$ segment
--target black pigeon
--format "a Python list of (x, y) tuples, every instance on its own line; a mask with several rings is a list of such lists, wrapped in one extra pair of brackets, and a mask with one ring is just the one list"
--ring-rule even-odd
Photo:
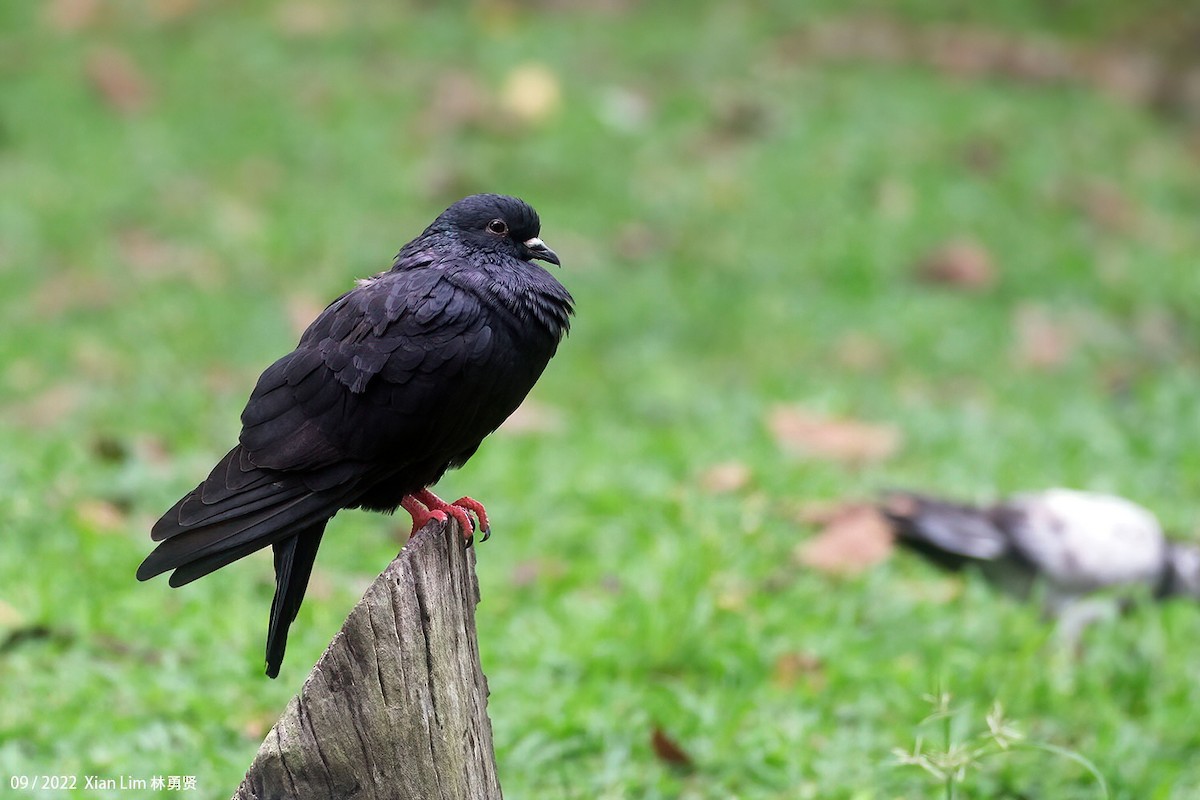
[(1102, 590), (1141, 587), (1158, 597), (1185, 595), (1200, 598), (1200, 547), (1168, 541), (1153, 513), (1121, 497), (1059, 488), (1017, 495), (990, 506), (980, 507), (944, 501), (913, 493), (895, 492), (886, 497), (880, 509), (892, 524), (898, 541), (944, 567), (956, 570), (972, 563), (980, 566), (985, 576), (1017, 596), (1026, 596), (1037, 581), (1045, 584), (1046, 612), (1060, 617), (1085, 596)]
[(401, 249), (390, 270), (365, 280), (330, 304), (303, 334), (296, 349), (263, 372), (244, 410), (239, 442), (215, 467), (206, 480), (172, 507), (152, 528), (151, 539), (161, 542), (137, 570), (139, 581), (173, 569), (170, 584), (178, 587), (269, 545), (273, 547), (276, 579), (266, 650), (267, 674), (276, 678), (285, 652), (287, 632), (300, 607), (326, 523), (342, 508), (361, 508), (389, 513), (401, 506), (412, 514), (414, 532), (431, 519), (457, 519), (469, 541), (475, 515), (486, 540), (490, 528), (482, 506), (468, 497), (446, 504), (428, 489), (448, 469), (461, 466), (526, 397), (568, 330), (573, 301), (567, 290), (534, 259), (560, 264), (558, 256), (539, 239), (540, 220), (533, 208), (514, 197), (488, 194), (469, 196), (448, 208), (422, 234)]

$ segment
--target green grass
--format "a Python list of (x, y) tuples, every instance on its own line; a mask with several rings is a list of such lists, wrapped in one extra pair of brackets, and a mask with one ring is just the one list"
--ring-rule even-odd
[[(1097, 766), (1115, 798), (1189, 798), (1200, 792), (1198, 609), (1187, 602), (1147, 608), (1088, 632), (1079, 653), (1064, 653), (1034, 609), (1001, 598), (975, 578), (949, 579), (903, 555), (850, 579), (801, 568), (792, 553), (814, 530), (794, 520), (798, 503), (865, 496), (896, 484), (973, 497), (1056, 484), (1118, 492), (1152, 507), (1178, 536), (1194, 536), (1200, 477), (1199, 164), (1179, 127), (1084, 89), (963, 80), (916, 68), (807, 63), (787, 53), (788, 35), (838, 4), (697, 5), (685, 25), (676, 6), (572, 15), (487, 2), (456, 9), (307, 3), (333, 20), (331, 30), (290, 34), (285, 5), (223, 3), (164, 21), (134, 2), (112, 4), (82, 31), (58, 31), (37, 4), (9, 3), (0, 12), (0, 521), (0, 743), (0, 794), (12, 775), (196, 775), (200, 797), (231, 795), (266, 731), (366, 586), (396, 553), (406, 521), (346, 512), (332, 524), (279, 681), (262, 677), (262, 647), (272, 586), (269, 557), (252, 557), (182, 590), (133, 580), (152, 522), (235, 441), (241, 407), (259, 371), (295, 343), (290, 309), (314, 307), (375, 270), (449, 202), (470, 191), (510, 191), (535, 203), (580, 310), (571, 336), (533, 394), (562, 424), (544, 433), (498, 434), (441, 489), (486, 501), (496, 535), (479, 549), (480, 635), (503, 787), (514, 798), (891, 798), (938, 794), (919, 770), (894, 766), (893, 748), (911, 748), (931, 692), (943, 688), (976, 726), (997, 698), (1029, 739), (1075, 752)], [(788, 457), (771, 438), (764, 419), (781, 402), (898, 426), (905, 444), (891, 460), (862, 468)], [(452, 69), (496, 104), (512, 67), (539, 62), (561, 86), (558, 112), (528, 124), (436, 115)], [(1098, 798), (1096, 782), (1076, 761), (1024, 750), (984, 762), (959, 796)], [(979, 240), (997, 262), (997, 286), (976, 295), (913, 281), (912, 265), (935, 245), (963, 235)], [(126, 52), (151, 88), (141, 111), (119, 115), (89, 85), (86, 65), (105, 46)], [(1063, 364), (1038, 370), (1019, 359), (1015, 318), (1031, 307), (1054, 317), (1075, 342)], [(1043, 19), (1032, 1), (969, 19), (1082, 36), (1109, 30), (1099, 17)], [(1082, 208), (1092, 186), (1108, 187), (1131, 208), (1127, 225), (1101, 225)], [(704, 469), (730, 459), (750, 467), (750, 485), (727, 495), (703, 490)], [(656, 760), (649, 743), (656, 725), (687, 749), (696, 767), (682, 773)], [(789, 680), (776, 665), (792, 653), (816, 658), (814, 671)], [(927, 20), (938, 5), (912, 0), (901, 11)], [(868, 363), (845, 358), (846, 341), (866, 342)], [(979, 147), (995, 154), (991, 167), (971, 166)]]

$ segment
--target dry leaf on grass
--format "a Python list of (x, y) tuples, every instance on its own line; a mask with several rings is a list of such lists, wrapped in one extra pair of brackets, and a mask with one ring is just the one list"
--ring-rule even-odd
[(135, 271), (144, 274), (154, 273), (166, 269), (177, 260), (176, 248), (166, 241), (150, 231), (139, 227), (125, 227), (116, 232), (116, 239), (121, 258)]
[(160, 23), (174, 23), (184, 20), (202, 8), (201, 4), (204, 0), (158, 0), (150, 4), (150, 12), (154, 20)]
[(838, 419), (821, 416), (799, 406), (778, 406), (769, 411), (768, 426), (777, 443), (784, 451), (802, 456), (826, 459), (843, 463), (858, 464), (882, 461), (896, 453), (903, 441), (899, 429), (891, 425), (870, 423), (849, 419)]
[(665, 243), (662, 233), (651, 226), (638, 222), (629, 222), (620, 226), (617, 230), (613, 246), (615, 253), (623, 259), (640, 264), (647, 259), (654, 257), (664, 249)]
[(296, 293), (288, 296), (285, 303), (287, 317), (291, 328), (297, 337), (303, 333), (325, 308), (326, 304), (315, 295), (309, 294)]
[(501, 108), (519, 121), (529, 124), (540, 123), (554, 114), (561, 104), (561, 91), (558, 76), (548, 67), (539, 63), (530, 63), (515, 67), (507, 76), (501, 92)]
[(656, 726), (653, 731), (651, 739), (651, 746), (656, 756), (662, 761), (675, 767), (682, 768), (691, 768), (694, 762), (688, 753), (675, 741), (664, 732), (661, 728)]
[(73, 382), (51, 386), (39, 392), (29, 399), (1, 408), (0, 412), (8, 423), (28, 428), (39, 429), (55, 427), (61, 424), (64, 419), (74, 413), (84, 400), (84, 389), (79, 383)]
[(275, 12), (275, 24), (280, 33), (290, 37), (301, 38), (328, 36), (340, 33), (346, 26), (345, 11), (347, 7), (340, 4), (328, 2), (316, 2), (312, 0), (292, 0), (277, 5)]
[(109, 46), (95, 50), (86, 59), (85, 70), (88, 81), (110, 108), (121, 114), (133, 114), (145, 108), (150, 100), (150, 88), (148, 80), (127, 53), (114, 47)]
[(1004, 146), (999, 140), (986, 137), (974, 137), (966, 142), (959, 154), (963, 164), (976, 173), (983, 175), (991, 175), (1002, 165), (1006, 154)]
[(107, 434), (100, 434), (94, 436), (91, 440), (89, 449), (93, 457), (100, 461), (117, 464), (127, 461), (130, 456), (130, 448), (125, 441)]
[(878, 339), (862, 332), (852, 331), (840, 337), (833, 345), (832, 352), (838, 364), (856, 371), (870, 371), (880, 369), (886, 365), (888, 358), (887, 348)]
[(944, 285), (970, 291), (983, 291), (995, 285), (997, 274), (991, 256), (980, 243), (967, 239), (948, 241), (919, 260), (916, 269), (917, 277), (926, 282)]
[(263, 739), (275, 724), (277, 717), (274, 711), (256, 712), (242, 721), (241, 730), (244, 736), (251, 741), (258, 741)]
[(789, 651), (779, 655), (774, 662), (772, 673), (772, 681), (779, 687), (785, 689), (794, 688), (802, 679), (809, 690), (819, 690), (824, 687), (826, 680), (823, 661), (815, 655), (805, 652)]
[(63, 33), (70, 33), (80, 31), (93, 25), (97, 18), (101, 4), (101, 0), (53, 0), (43, 6), (46, 21), (51, 28)]
[(1013, 325), (1016, 339), (1014, 359), (1018, 365), (1047, 370), (1058, 368), (1068, 361), (1076, 347), (1075, 335), (1070, 327), (1043, 307), (1023, 303), (1015, 311)]
[(788, 509), (788, 516), (800, 524), (814, 526), (827, 526), (843, 514), (847, 504), (841, 500), (810, 500), (790, 503)]
[(699, 486), (705, 491), (712, 494), (719, 494), (735, 492), (744, 488), (748, 485), (751, 479), (751, 471), (748, 465), (740, 461), (727, 461), (710, 466), (699, 475)]
[(844, 506), (817, 536), (798, 545), (795, 554), (799, 563), (826, 573), (838, 575), (855, 575), (887, 559), (894, 548), (893, 534), (889, 525), (871, 504), (853, 503)]
[(547, 434), (560, 432), (565, 428), (564, 415), (560, 409), (527, 398), (502, 424), (498, 432), (510, 435)]
[(16, 608), (4, 600), (0, 598), (0, 629), (9, 629), (16, 628), (24, 624), (25, 618)]
[(473, 72), (461, 69), (451, 69), (440, 74), (428, 96), (428, 105), (420, 117), (424, 131), (430, 135), (443, 135), (471, 127), (481, 127), (487, 124), (494, 107), (492, 97)]
[(909, 24), (876, 15), (845, 15), (782, 37), (778, 53), (787, 61), (868, 61), (887, 64), (922, 64), (955, 78), (970, 79), (1002, 78), (1033, 85), (1058, 84), (1089, 86), (1127, 102), (1195, 118), (1200, 104), (1200, 90), (1189, 88), (1191, 43), (1164, 48), (1163, 43), (1154, 48), (1106, 44), (1088, 46), (1038, 34), (1006, 33), (982, 26)]
[(114, 286), (114, 281), (106, 281), (95, 275), (79, 274), (72, 269), (47, 274), (36, 287), (30, 300), (42, 318), (49, 319), (65, 316), (79, 310), (96, 310), (106, 308), (113, 304), (120, 286)]
[(163, 467), (170, 463), (172, 456), (171, 451), (165, 440), (151, 435), (143, 435), (134, 440), (134, 451), (138, 459), (147, 464), (157, 467)]
[(75, 513), (80, 522), (94, 531), (104, 533), (122, 530), (126, 526), (127, 518), (127, 513), (116, 504), (108, 500), (100, 499), (86, 499), (75, 505)]
[(533, 585), (546, 580), (552, 580), (561, 578), (567, 573), (568, 567), (563, 561), (548, 557), (523, 560), (515, 564), (510, 575), (510, 583), (516, 587), (524, 587)]
[(1096, 228), (1106, 232), (1128, 232), (1135, 227), (1137, 214), (1134, 205), (1126, 195), (1114, 184), (1100, 181), (1089, 181), (1085, 185), (1073, 188), (1073, 202), (1087, 217)]

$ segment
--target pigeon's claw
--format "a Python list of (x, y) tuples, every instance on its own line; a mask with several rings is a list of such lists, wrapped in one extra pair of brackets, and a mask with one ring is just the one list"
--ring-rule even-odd
[(456, 500), (450, 505), (463, 509), (473, 513), (478, 522), (478, 529), (483, 533), (481, 541), (487, 541), (490, 537), (490, 523), (485, 509), (482, 504), (468, 496), (463, 496)]
[(472, 545), (475, 529), (480, 529), (483, 533), (483, 542), (490, 537), (490, 527), (485, 509), (480, 503), (468, 497), (463, 497), (451, 503), (444, 501), (427, 488), (403, 497), (400, 505), (413, 517), (413, 525), (410, 537), (431, 521), (447, 522), (451, 517), (458, 523), (468, 546)]

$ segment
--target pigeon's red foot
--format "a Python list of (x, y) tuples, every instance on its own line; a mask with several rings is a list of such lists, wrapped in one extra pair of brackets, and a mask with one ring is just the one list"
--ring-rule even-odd
[(403, 498), (400, 505), (413, 517), (413, 525), (410, 537), (432, 520), (444, 522), (451, 518), (455, 518), (469, 546), (473, 539), (477, 527), (483, 534), (482, 541), (486, 541), (490, 536), (490, 524), (485, 510), (482, 504), (469, 497), (463, 497), (451, 503), (447, 503), (428, 489), (422, 489)]

